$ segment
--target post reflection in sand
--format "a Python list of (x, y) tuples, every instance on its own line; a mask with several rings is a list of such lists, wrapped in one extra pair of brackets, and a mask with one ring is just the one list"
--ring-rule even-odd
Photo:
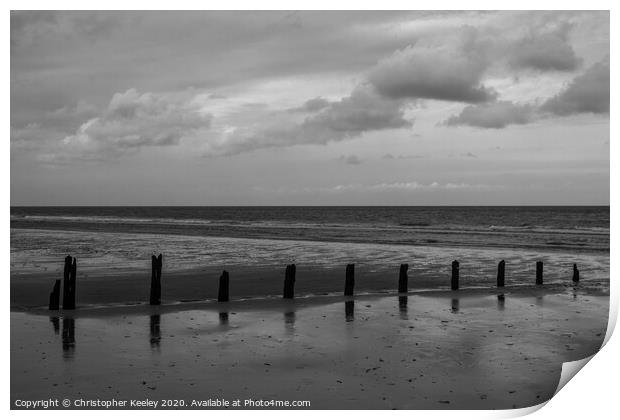
[(229, 313), (227, 312), (219, 312), (219, 321), (221, 326), (227, 326), (229, 321)]
[(537, 296), (536, 299), (536, 303), (537, 305), (542, 307), (544, 305), (544, 301), (543, 296)]
[(55, 316), (51, 316), (49, 319), (53, 326), (54, 333), (57, 335), (59, 335), (60, 329), (60, 324), (59, 317)]
[(451, 312), (454, 313), (458, 313), (459, 311), (459, 299), (457, 298), (453, 298), (451, 301)]
[(345, 318), (346, 322), (350, 322), (354, 321), (354, 304), (355, 304), (353, 300), (349, 300), (345, 302)]
[(498, 310), (503, 311), (505, 308), (505, 296), (503, 293), (497, 295), (497, 306)]
[(63, 318), (62, 325), (62, 341), (63, 357), (66, 359), (72, 359), (74, 355), (75, 347), (75, 320), (72, 318)]
[(399, 313), (400, 319), (404, 320), (408, 320), (408, 296), (400, 296), (398, 297), (399, 307)]
[(150, 344), (152, 349), (159, 349), (161, 341), (161, 331), (160, 329), (161, 317), (158, 313), (150, 316)]
[(295, 332), (295, 326), (296, 316), (295, 311), (288, 311), (284, 313), (285, 330), (287, 334), (292, 334)]

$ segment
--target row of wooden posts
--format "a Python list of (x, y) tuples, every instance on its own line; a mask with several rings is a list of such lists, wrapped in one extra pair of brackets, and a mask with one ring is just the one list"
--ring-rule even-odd
[[(63, 309), (68, 310), (75, 309), (76, 273), (77, 264), (75, 259), (68, 255), (65, 259), (63, 285)], [(161, 305), (161, 280), (163, 261), (163, 257), (160, 253), (158, 256), (152, 256), (152, 269), (149, 305)], [(294, 290), (296, 271), (296, 264), (286, 265), (283, 293), (283, 298), (288, 299), (294, 298)], [(219, 279), (218, 302), (228, 302), (230, 298), (229, 289), (230, 281), (228, 272), (224, 270)], [(346, 264), (344, 295), (349, 296), (354, 295), (355, 276), (354, 278), (355, 264)], [(398, 293), (408, 293), (408, 264), (401, 264), (399, 273), (398, 286)], [(49, 310), (58, 310), (60, 306), (60, 280), (56, 280), (50, 295), (49, 304)], [(451, 281), (451, 290), (459, 290), (459, 262), (455, 260), (452, 264)], [(498, 265), (497, 276), (497, 287), (505, 287), (505, 261), (501, 260)], [(536, 261), (536, 285), (543, 285), (543, 261)], [(574, 263), (573, 268), (573, 282), (579, 282), (579, 271)]]

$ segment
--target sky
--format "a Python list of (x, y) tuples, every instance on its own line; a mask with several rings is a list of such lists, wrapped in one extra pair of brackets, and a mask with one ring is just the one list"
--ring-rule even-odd
[(609, 12), (448, 12), (444, 11), (370, 12), (60, 12), (15, 11), (11, 13), (11, 169), (11, 205), (605, 205), (609, 204), (610, 72)]

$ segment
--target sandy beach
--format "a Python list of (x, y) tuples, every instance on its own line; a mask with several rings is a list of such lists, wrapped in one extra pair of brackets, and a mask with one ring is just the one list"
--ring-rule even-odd
[(557, 386), (563, 362), (585, 358), (600, 349), (607, 325), (609, 299), (605, 292), (596, 292), (590, 287), (541, 286), (537, 287), (506, 287), (501, 298), (495, 289), (422, 292), (399, 296), (393, 293), (370, 293), (347, 301), (343, 296), (318, 296), (288, 300), (273, 298), (238, 300), (223, 304), (209, 301), (165, 304), (160, 307), (137, 305), (86, 306), (73, 311), (51, 313), (43, 309), (11, 313), (11, 398), (13, 408), (16, 400), (69, 399), (74, 404), (75, 400), (182, 400), (186, 408), (203, 408), (191, 404), (212, 400), (271, 400), (310, 401), (311, 409), (503, 409), (527, 407), (550, 399)]
[[(201, 208), (15, 209), (11, 232), (11, 407), (24, 408), (19, 401), (69, 401), (67, 408), (223, 408), (283, 408), (260, 404), (302, 404), (303, 409), (504, 409), (528, 407), (548, 400), (557, 388), (563, 362), (581, 359), (597, 352), (605, 337), (609, 303), (609, 237), (607, 209), (533, 209), (319, 208), (219, 209)], [(48, 311), (48, 300), (55, 280), (63, 278), (63, 260), (68, 253), (77, 259), (76, 310)], [(162, 253), (161, 306), (150, 306), (151, 256)], [(286, 265), (296, 263), (295, 299), (282, 299)], [(229, 273), (231, 302), (216, 301), (222, 269)], [(345, 266), (355, 264), (355, 296), (344, 298)], [(400, 264), (408, 263), (408, 294), (397, 294)], [(460, 291), (450, 291), (451, 262), (458, 259)], [(505, 260), (505, 288), (496, 288), (498, 261)], [(535, 285), (537, 261), (544, 262), (544, 285)], [(580, 283), (572, 283), (573, 263), (580, 269)]]

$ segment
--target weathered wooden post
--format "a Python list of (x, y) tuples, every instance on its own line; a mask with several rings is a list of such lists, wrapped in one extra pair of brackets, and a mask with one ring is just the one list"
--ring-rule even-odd
[(296, 268), (295, 264), (290, 264), (292, 265), (287, 265), (285, 272), (285, 277), (283, 294), (283, 298), (288, 299), (294, 299), (294, 286), (295, 282)]
[(407, 293), (408, 291), (408, 276), (407, 272), (409, 267), (408, 264), (401, 264), (400, 269), (399, 276), (398, 289), (398, 293)]
[(72, 257), (69, 255), (65, 257), (62, 286), (63, 286), (63, 309), (65, 309), (69, 302), (70, 286), (69, 284), (70, 280), (70, 276), (72, 260)]
[(151, 279), (150, 300), (150, 305), (161, 305), (161, 276), (163, 261), (163, 257), (160, 253), (156, 258), (153, 254), (152, 259), (152, 275)]
[(497, 280), (497, 287), (504, 287), (505, 283), (505, 261), (501, 260), (498, 265)]
[(347, 264), (346, 268), (345, 279), (345, 284), (344, 295), (347, 296), (352, 296), (354, 293), (354, 269), (355, 265), (353, 264)]
[(537, 261), (536, 264), (536, 284), (539, 285), (543, 284), (543, 262), (541, 261)]
[(452, 263), (451, 289), (454, 290), (458, 290), (459, 288), (459, 262), (455, 259)]
[(572, 281), (575, 282), (579, 282), (579, 271), (576, 264), (574, 264), (573, 267), (573, 274)]
[(49, 303), (49, 310), (59, 310), (60, 306), (60, 294), (61, 282), (60, 280), (56, 280), (52, 291), (50, 294)]
[(228, 272), (224, 270), (222, 274), (219, 279), (219, 281), (218, 302), (228, 302), (229, 300), (229, 276)]
[(76, 259), (68, 255), (65, 259), (64, 271), (63, 280), (63, 310), (71, 310), (75, 309), (75, 304), (76, 274)]

